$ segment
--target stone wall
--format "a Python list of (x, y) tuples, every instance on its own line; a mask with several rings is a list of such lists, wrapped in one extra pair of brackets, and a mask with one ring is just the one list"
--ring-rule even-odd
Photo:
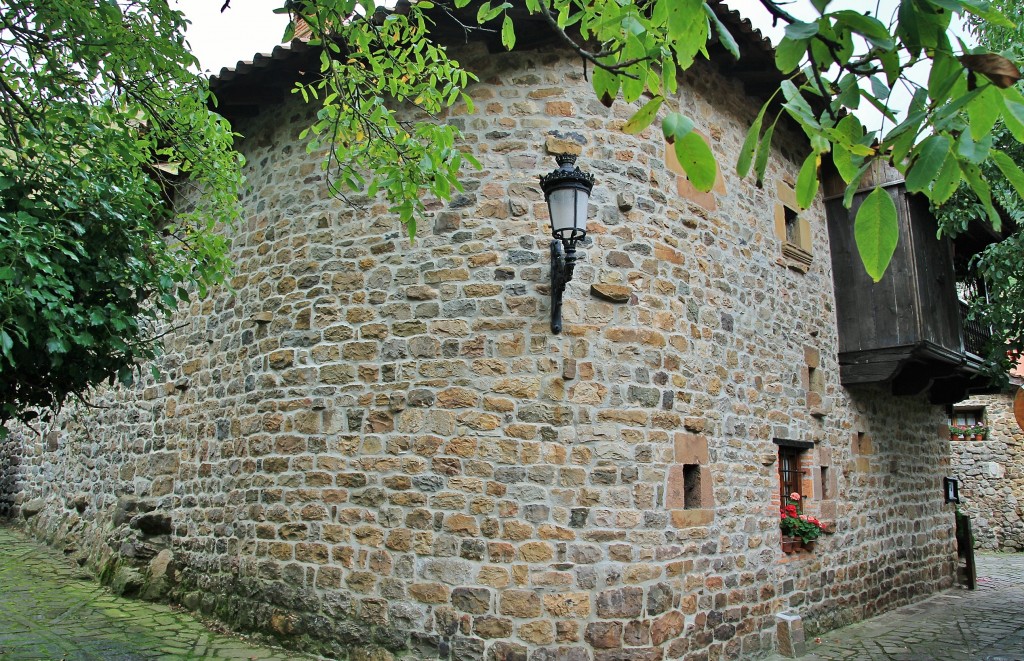
[(1024, 432), (1013, 417), (1013, 394), (975, 395), (957, 406), (985, 410), (985, 424), (991, 428), (985, 440), (955, 440), (951, 442), (952, 475), (960, 480), (960, 509), (971, 517), (976, 548), (1005, 551), (1024, 551), (1024, 525), (1022, 505), (1024, 501)]
[[(378, 201), (355, 210), (328, 196), (317, 162), (295, 138), (310, 112), (294, 103), (273, 107), (240, 127), (251, 189), (242, 199), (245, 220), (233, 238), (234, 293), (223, 291), (181, 313), (184, 328), (169, 336), (161, 379), (96, 397), (107, 409), (71, 412), (49, 441), (28, 444), (14, 505), (44, 504), (27, 518), (30, 529), (88, 561), (122, 591), (171, 597), (241, 628), (268, 632), (284, 643), (340, 658), (589, 659), (737, 658), (771, 651), (777, 612), (799, 613), (810, 634), (902, 604), (951, 584), (954, 564), (952, 510), (942, 504), (941, 478), (948, 469), (948, 443), (937, 434), (945, 413), (919, 399), (895, 399), (878, 390), (845, 391), (838, 384), (834, 303), (824, 213), (819, 204), (803, 214), (810, 264), (788, 262), (773, 225), (780, 192), (791, 189), (803, 154), (774, 154), (764, 188), (737, 179), (731, 167), (758, 104), (710, 67), (697, 66), (687, 76), (681, 102), (725, 166), (713, 194), (698, 194), (675, 172), (657, 132), (629, 136), (618, 131), (632, 109), (598, 104), (577, 61), (550, 52), (495, 55), (469, 49), (462, 57), (483, 81), (471, 88), (478, 113), (452, 112), (483, 169), (466, 173), (466, 192), (434, 210), (411, 245)], [(555, 167), (547, 152), (580, 149), (581, 166), (597, 174), (590, 233), (566, 296), (564, 335), (553, 336), (548, 328), (546, 210), (536, 176)], [(836, 525), (813, 552), (785, 556), (779, 548), (776, 438), (811, 442), (808, 508)], [(592, 283), (628, 287), (629, 302), (613, 304), (591, 294)], [(783, 131), (780, 144), (801, 144)]]

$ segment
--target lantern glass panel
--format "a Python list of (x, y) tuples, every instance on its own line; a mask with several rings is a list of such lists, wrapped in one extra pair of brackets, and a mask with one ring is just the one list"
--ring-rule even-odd
[(588, 210), (589, 194), (583, 190), (578, 190), (576, 196), (575, 231), (572, 238), (581, 238), (586, 232), (586, 225), (588, 214)]
[(573, 234), (575, 211), (576, 213), (576, 190), (572, 188), (563, 188), (558, 190), (551, 191), (548, 197), (548, 203), (553, 235), (560, 237)]

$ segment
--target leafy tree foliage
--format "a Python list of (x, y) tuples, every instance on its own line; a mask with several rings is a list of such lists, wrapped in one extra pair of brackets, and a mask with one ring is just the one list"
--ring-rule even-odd
[[(987, 292), (971, 299), (971, 315), (991, 327), (993, 340), (988, 357), (996, 381), (1005, 381), (1010, 364), (1006, 352), (1008, 342), (1015, 348), (1019, 348), (1024, 328), (1024, 211), (1024, 201), (1017, 192), (1017, 184), (1009, 178), (1016, 173), (1009, 161), (1017, 165), (1024, 163), (1024, 148), (1005, 122), (997, 121), (990, 136), (998, 160), (981, 163), (982, 174), (990, 184), (993, 202), (1012, 225), (1012, 234), (1001, 241), (989, 245), (971, 261), (971, 267), (984, 282)], [(984, 47), (1019, 62), (1024, 56), (1024, 7), (1014, 0), (999, 0), (992, 5), (1013, 21), (1014, 25), (996, 24), (977, 20), (971, 21), (972, 33)], [(968, 186), (961, 184), (948, 202), (935, 208), (942, 232), (955, 236), (964, 232), (974, 223), (987, 223), (989, 218), (982, 199)]]
[[(0, 367), (0, 420), (33, 418), (38, 407), (57, 407), (67, 398), (105, 380), (129, 381), (135, 368), (158, 351), (154, 322), (191, 295), (221, 281), (226, 270), (225, 238), (214, 230), (216, 224), (232, 221), (241, 179), (239, 158), (232, 150), (233, 137), (227, 124), (207, 108), (208, 94), (203, 80), (188, 69), (196, 64), (183, 39), (184, 17), (161, 0), (138, 0), (131, 2), (68, 0), (33, 2), (5, 2), (0, 15)], [(173, 217), (167, 199), (182, 185), (206, 191), (189, 211)]]

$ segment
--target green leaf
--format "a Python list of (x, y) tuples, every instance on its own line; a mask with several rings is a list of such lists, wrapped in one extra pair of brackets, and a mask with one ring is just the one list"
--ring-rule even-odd
[(785, 31), (785, 36), (794, 40), (802, 40), (811, 38), (818, 34), (819, 30), (819, 26), (817, 22), (808, 22), (796, 21), (786, 26)]
[(960, 168), (956, 158), (952, 154), (948, 154), (933, 185), (930, 197), (931, 202), (935, 205), (941, 205), (948, 201), (956, 190), (962, 180)]
[(851, 10), (841, 10), (830, 14), (838, 23), (848, 26), (851, 30), (861, 35), (871, 44), (881, 50), (893, 50), (896, 45), (894, 40), (890, 34), (888, 28), (874, 17)]
[(883, 71), (886, 75), (886, 79), (887, 83), (890, 88), (894, 87), (899, 79), (902, 71), (900, 60), (900, 53), (896, 50), (891, 50), (887, 51), (880, 51), (876, 54)]
[(746, 177), (749, 172), (755, 153), (765, 113), (770, 102), (768, 100), (762, 107), (747, 133), (741, 148), (737, 161), (737, 173), (740, 178)]
[(871, 76), (870, 81), (873, 95), (880, 100), (886, 100), (890, 94), (890, 88), (888, 87), (880, 80), (875, 76)]
[(913, 56), (919, 54), (923, 46), (921, 30), (922, 22), (917, 4), (913, 2), (899, 2), (898, 15), (897, 36), (901, 37), (909, 53)]
[(777, 115), (775, 119), (764, 133), (760, 141), (759, 141), (754, 165), (757, 182), (760, 186), (763, 180), (771, 150), (771, 143), (774, 130), (780, 115)]
[(623, 127), (623, 131), (628, 134), (638, 134), (648, 127), (653, 121), (664, 100), (662, 96), (657, 96), (649, 101), (629, 119)]
[(906, 175), (906, 187), (909, 192), (922, 192), (927, 191), (931, 184), (938, 175), (944, 161), (950, 149), (951, 142), (948, 136), (933, 135), (920, 144), (915, 151), (914, 159)]
[(1007, 127), (1019, 142), (1024, 142), (1024, 100), (1015, 88), (1010, 88), (1002, 90), (1005, 112), (1002, 113), (1003, 119)]
[(783, 94), (787, 101), (784, 106), (794, 118), (803, 125), (812, 129), (820, 129), (820, 125), (811, 107), (800, 91), (793, 83), (788, 80), (783, 80), (780, 86)]
[(667, 19), (666, 23), (667, 31), (666, 37), (676, 55), (680, 68), (687, 69), (693, 62), (695, 56), (703, 47), (708, 35), (708, 19), (702, 10), (703, 0), (658, 0), (658, 5), (665, 7)]
[(516, 37), (512, 20), (510, 16), (506, 13), (503, 19), (501, 34), (502, 43), (505, 48), (510, 51), (515, 47)]
[(6, 330), (0, 329), (0, 349), (4, 355), (9, 357), (14, 344), (13, 340)]
[(734, 38), (726, 27), (719, 19), (717, 15), (707, 2), (703, 2), (703, 8), (705, 13), (714, 26), (720, 42), (726, 50), (738, 60), (741, 57), (738, 45)]
[(963, 132), (957, 142), (957, 153), (966, 160), (973, 163), (978, 164), (982, 163), (988, 156), (992, 145), (992, 140), (991, 136), (987, 136), (981, 140), (975, 141), (969, 132)]
[(780, 72), (785, 74), (790, 72), (797, 68), (804, 57), (806, 53), (808, 42), (807, 40), (795, 40), (788, 37), (783, 38), (776, 48), (775, 56), (776, 66)]
[(598, 67), (593, 70), (591, 78), (593, 87), (600, 102), (607, 107), (611, 107), (618, 94), (620, 86), (620, 80), (618, 76), (602, 68)]
[(714, 156), (706, 142), (698, 133), (691, 131), (677, 139), (674, 146), (676, 155), (690, 182), (698, 191), (709, 192), (715, 184), (717, 173), (717, 166)]
[(969, 13), (981, 19), (985, 22), (994, 26), (1011, 29), (1016, 27), (1013, 22), (1001, 13), (993, 8), (991, 3), (984, 0), (960, 0), (960, 3), (966, 13)]
[(692, 120), (685, 116), (677, 112), (672, 112), (667, 115), (662, 122), (662, 128), (664, 137), (669, 144), (673, 144), (678, 140), (687, 135), (691, 132), (694, 126)]
[(1011, 184), (1018, 196), (1024, 201), (1024, 173), (1014, 160), (1004, 152), (1000, 150), (992, 150), (992, 158), (1001, 172)]
[(502, 11), (501, 7), (496, 8), (492, 8), (489, 0), (482, 3), (478, 9), (477, 19), (477, 23), (481, 24), (481, 25), (493, 19)]
[(969, 119), (971, 136), (977, 141), (990, 133), (1001, 113), (1001, 95), (996, 88), (988, 86), (979, 93), (977, 97), (966, 106), (966, 112)]
[(993, 204), (991, 193), (991, 188), (977, 165), (967, 162), (960, 161), (959, 163), (963, 177), (980, 202), (987, 217), (993, 228), (998, 232), (1001, 228), (1001, 219)]
[(854, 225), (855, 240), (861, 260), (869, 276), (877, 283), (881, 280), (891, 260), (897, 245), (899, 233), (897, 212), (896, 207), (888, 193), (882, 187), (877, 187), (865, 198), (857, 212)]
[(819, 152), (812, 152), (805, 160), (798, 175), (796, 186), (796, 196), (798, 206), (802, 209), (806, 209), (810, 207), (817, 193), (819, 185), (818, 172), (818, 167), (822, 158)]
[(934, 101), (941, 101), (947, 98), (954, 84), (959, 77), (965, 75), (965, 70), (962, 64), (956, 59), (942, 52), (937, 52), (933, 59), (928, 81), (929, 96)]

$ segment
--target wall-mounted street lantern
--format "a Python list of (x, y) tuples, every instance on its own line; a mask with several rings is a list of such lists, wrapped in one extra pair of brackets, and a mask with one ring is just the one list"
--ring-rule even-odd
[(572, 278), (576, 257), (576, 243), (585, 239), (589, 197), (594, 184), (594, 176), (575, 167), (576, 155), (560, 154), (555, 157), (559, 167), (550, 173), (540, 177), (540, 183), (548, 206), (553, 239), (550, 245), (551, 267), (551, 331), (558, 335), (562, 329), (561, 310), (563, 293), (566, 285)]

